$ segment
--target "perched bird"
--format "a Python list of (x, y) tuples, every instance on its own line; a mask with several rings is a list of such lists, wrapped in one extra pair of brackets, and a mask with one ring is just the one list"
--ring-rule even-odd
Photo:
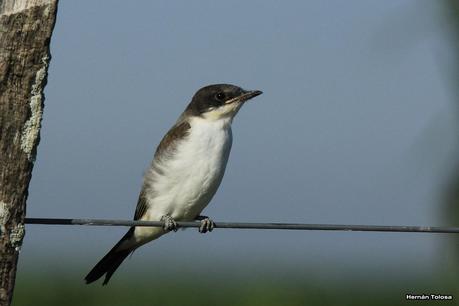
[(233, 119), (246, 101), (263, 93), (257, 90), (248, 91), (236, 86), (227, 84), (217, 84), (204, 87), (197, 91), (188, 105), (175, 124), (164, 137), (157, 148), (152, 162), (145, 174), (135, 213), (134, 220), (153, 221), (165, 221), (164, 227), (132, 227), (121, 239), (94, 267), (85, 278), (86, 283), (91, 283), (105, 275), (103, 285), (107, 284), (113, 274), (127, 256), (140, 246), (163, 235), (172, 230), (177, 231), (176, 221), (184, 221), (201, 220), (199, 231), (204, 233), (213, 229), (215, 223), (207, 217), (199, 215), (208, 204), (216, 192), (222, 180), (232, 145), (232, 133), (231, 126)]

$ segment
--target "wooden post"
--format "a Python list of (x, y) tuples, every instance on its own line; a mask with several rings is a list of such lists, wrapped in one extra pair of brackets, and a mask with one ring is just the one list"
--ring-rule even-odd
[(18, 255), (24, 234), (24, 219), (28, 189), (40, 136), (40, 130), (44, 101), (43, 91), (47, 80), (47, 70), (50, 59), (49, 46), (57, 11), (57, 0), (0, 0), (0, 306), (10, 305), (13, 293)]

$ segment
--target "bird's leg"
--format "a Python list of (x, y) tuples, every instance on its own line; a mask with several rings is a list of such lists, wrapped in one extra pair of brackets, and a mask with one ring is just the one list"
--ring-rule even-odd
[(164, 230), (168, 231), (172, 231), (172, 229), (175, 233), (178, 229), (178, 227), (176, 221), (169, 215), (165, 215), (161, 217), (160, 221), (161, 221), (165, 223), (163, 227)]
[(194, 220), (201, 221), (201, 224), (199, 228), (199, 232), (202, 233), (210, 232), (214, 229), (215, 225), (215, 223), (209, 217), (205, 216), (199, 216)]

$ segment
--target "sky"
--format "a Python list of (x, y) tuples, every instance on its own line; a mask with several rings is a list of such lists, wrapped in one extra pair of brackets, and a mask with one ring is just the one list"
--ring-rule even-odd
[[(219, 191), (203, 213), (217, 221), (406, 225), (444, 225), (445, 207), (439, 200), (452, 168), (457, 162), (457, 119), (455, 95), (447, 72), (452, 63), (451, 34), (440, 2), (426, 1), (140, 1), (128, 4), (124, 1), (61, 1), (51, 44), (51, 59), (39, 149), (31, 183), (27, 209), (27, 217), (132, 219), (144, 171), (151, 161), (156, 146), (199, 88), (213, 83), (231, 83), (245, 88), (263, 90), (263, 94), (244, 106), (233, 123), (233, 146), (226, 173)], [(121, 274), (144, 263), (157, 272), (159, 262), (172, 262), (176, 270), (203, 265), (210, 269), (260, 269), (308, 271), (318, 269), (335, 279), (351, 274), (364, 279), (390, 273), (427, 275), (443, 267), (453, 247), (446, 235), (338, 232), (218, 230), (204, 236), (190, 229), (169, 234), (137, 251), (120, 270)], [(39, 269), (51, 261), (64, 267), (70, 260), (84, 275), (126, 231), (123, 227), (73, 227), (28, 225), (20, 260), (23, 266)]]

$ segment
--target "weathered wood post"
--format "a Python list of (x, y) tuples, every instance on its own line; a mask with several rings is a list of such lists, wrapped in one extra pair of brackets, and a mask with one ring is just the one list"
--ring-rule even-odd
[(28, 189), (40, 136), (40, 130), (44, 98), (43, 92), (47, 79), (47, 70), (50, 59), (49, 46), (57, 11), (57, 0), (0, 0), (0, 306), (10, 305), (14, 286), (18, 253), (24, 234), (24, 219)]

